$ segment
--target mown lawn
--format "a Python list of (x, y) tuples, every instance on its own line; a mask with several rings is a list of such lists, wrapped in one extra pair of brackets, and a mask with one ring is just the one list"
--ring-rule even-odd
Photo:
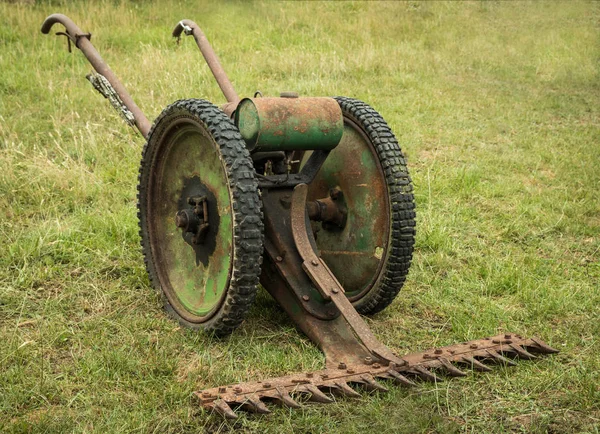
[[(0, 432), (357, 432), (509, 432), (600, 432), (600, 4), (592, 2), (463, 3), (239, 2), (41, 2), (0, 4)], [(126, 125), (83, 77), (92, 69), (80, 52), (67, 53), (65, 39), (42, 35), (38, 29), (47, 14), (63, 11), (94, 36), (92, 41), (151, 120), (175, 99), (197, 97), (220, 103), (225, 101), (191, 39), (176, 45), (169, 33), (181, 18), (196, 20), (212, 42), (239, 93), (247, 96), (260, 89), (266, 96), (293, 89), (303, 95), (348, 95), (367, 101), (387, 119), (406, 152), (415, 188), (418, 218), (416, 251), (408, 282), (392, 306), (368, 321), (378, 336), (400, 354), (509, 331), (538, 336), (562, 351), (558, 356), (410, 390), (393, 387), (389, 393), (294, 410), (276, 409), (270, 416), (243, 416), (236, 422), (227, 422), (200, 409), (190, 392), (205, 387), (323, 367), (323, 359), (262, 290), (248, 321), (228, 339), (218, 340), (180, 328), (162, 312), (159, 297), (149, 285), (139, 246), (135, 200), (138, 165), (144, 140)]]

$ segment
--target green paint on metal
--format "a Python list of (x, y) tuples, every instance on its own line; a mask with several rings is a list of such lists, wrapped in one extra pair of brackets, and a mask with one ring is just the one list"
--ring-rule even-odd
[[(169, 282), (162, 282), (168, 297), (185, 308), (191, 315), (198, 317), (207, 317), (220, 305), (227, 287), (232, 262), (233, 248), (233, 237), (231, 207), (231, 202), (226, 173), (213, 140), (196, 126), (186, 125), (180, 127), (169, 139), (168, 150), (163, 154), (157, 170), (161, 171), (161, 191), (156, 192), (154, 215), (160, 255), (156, 260), (161, 262), (161, 267)], [(187, 206), (187, 198), (182, 196), (197, 194), (209, 196), (209, 230), (205, 243), (195, 246), (190, 243), (191, 234), (187, 234), (185, 240), (181, 230), (175, 226), (174, 217), (182, 206)]]
[[(386, 185), (381, 166), (371, 143), (354, 123), (346, 121), (343, 137), (339, 144), (328, 157), (313, 183), (309, 187), (309, 200), (315, 200), (327, 196), (330, 189), (337, 186), (341, 188), (348, 208), (348, 216), (346, 225), (343, 230), (319, 230), (316, 241), (322, 257), (345, 289), (348, 297), (352, 300), (359, 298), (367, 292), (375, 282), (382, 260), (385, 256), (389, 241), (390, 227), (389, 202)], [(314, 221), (312, 225), (321, 225)]]
[(331, 150), (337, 146), (343, 134), (343, 119), (340, 107), (334, 99), (330, 98), (261, 98), (251, 99), (247, 98), (241, 101), (236, 110), (235, 119), (236, 124), (249, 149), (260, 151), (289, 150)]

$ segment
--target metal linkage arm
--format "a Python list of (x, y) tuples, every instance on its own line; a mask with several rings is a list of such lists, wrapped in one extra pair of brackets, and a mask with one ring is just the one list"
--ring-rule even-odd
[(188, 35), (192, 35), (224, 95), (229, 103), (238, 103), (240, 99), (228, 77), (220, 63), (217, 56), (205, 35), (195, 22), (185, 19), (178, 23), (172, 33), (174, 37), (179, 38), (182, 32)]
[(85, 33), (69, 18), (62, 14), (52, 14), (46, 18), (42, 25), (41, 30), (43, 34), (48, 34), (54, 24), (58, 23), (63, 25), (66, 29), (66, 33), (59, 32), (58, 35), (64, 35), (80, 49), (97, 72), (107, 79), (129, 111), (133, 114), (136, 127), (146, 139), (151, 126), (149, 121), (133, 100), (119, 80), (94, 47), (90, 41), (91, 34)]

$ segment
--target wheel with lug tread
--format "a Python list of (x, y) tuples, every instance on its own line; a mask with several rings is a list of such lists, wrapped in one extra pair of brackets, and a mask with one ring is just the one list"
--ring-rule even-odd
[(154, 123), (143, 151), (139, 174), (138, 197), (138, 213), (142, 248), (147, 270), (153, 286), (162, 293), (165, 309), (183, 325), (221, 335), (229, 334), (243, 321), (255, 297), (261, 268), (263, 244), (263, 228), (261, 206), (254, 170), (248, 151), (236, 127), (226, 115), (210, 102), (197, 99), (176, 101), (164, 110)]
[(396, 297), (405, 281), (412, 258), (415, 234), (415, 208), (411, 181), (402, 151), (393, 133), (382, 117), (364, 102), (344, 97), (336, 97), (344, 115), (344, 133), (340, 143), (330, 154), (314, 180), (309, 186), (308, 200), (315, 200), (325, 197), (338, 186), (341, 191), (347, 212), (346, 224), (343, 229), (312, 221), (313, 229), (316, 233), (316, 243), (322, 257), (346, 291), (348, 297), (359, 312), (365, 314), (373, 314), (386, 308)]

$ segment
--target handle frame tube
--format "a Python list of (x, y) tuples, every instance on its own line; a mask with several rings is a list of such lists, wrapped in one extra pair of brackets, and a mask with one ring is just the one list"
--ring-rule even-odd
[(115, 90), (127, 108), (130, 110), (134, 117), (136, 126), (144, 138), (147, 139), (151, 124), (144, 114), (134, 101), (120, 81), (100, 55), (90, 41), (91, 35), (82, 31), (70, 18), (62, 14), (52, 14), (46, 18), (41, 27), (41, 32), (45, 34), (49, 33), (54, 24), (61, 24), (65, 27), (67, 36), (83, 53), (95, 70), (106, 78)]
[(195, 22), (190, 20), (184, 19), (178, 23), (172, 33), (173, 37), (180, 38), (182, 31), (187, 35), (193, 36), (201, 52), (216, 80), (225, 97), (229, 103), (237, 104), (240, 99), (226, 73), (221, 65), (217, 56), (205, 35)]

